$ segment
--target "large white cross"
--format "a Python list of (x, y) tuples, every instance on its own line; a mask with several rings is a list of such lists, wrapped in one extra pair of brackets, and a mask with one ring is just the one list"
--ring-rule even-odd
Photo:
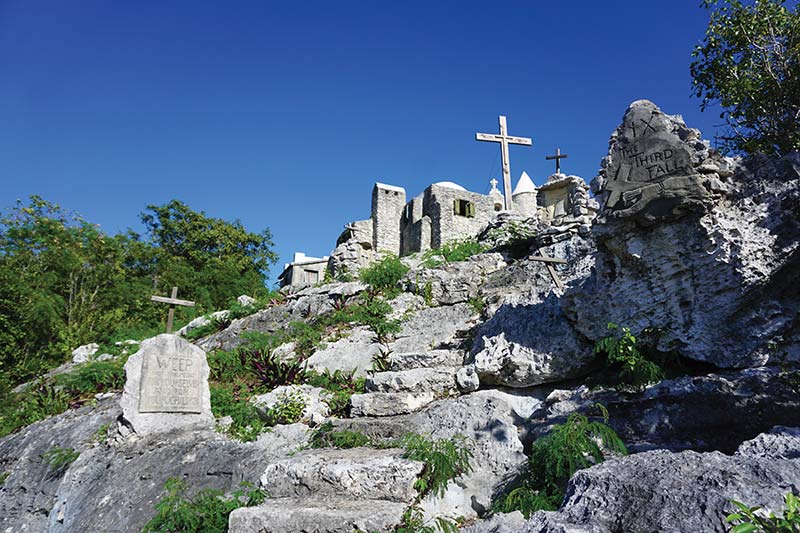
[(507, 131), (507, 122), (505, 116), (499, 116), (499, 122), (500, 134), (476, 133), (476, 141), (497, 142), (501, 144), (501, 150), (503, 177), (505, 208), (507, 210), (512, 210), (511, 181), (511, 177), (509, 155), (508, 144), (514, 144), (532, 146), (532, 138), (508, 136)]

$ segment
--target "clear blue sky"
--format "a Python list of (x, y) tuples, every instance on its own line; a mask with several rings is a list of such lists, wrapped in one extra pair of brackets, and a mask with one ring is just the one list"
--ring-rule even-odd
[(345, 222), (368, 217), (372, 183), (381, 181), (405, 187), (410, 198), (432, 181), (451, 180), (484, 193), (492, 176), (499, 177), (499, 146), (474, 141), (475, 131), (496, 132), (498, 114), (508, 115), (510, 134), (533, 137), (533, 147), (511, 147), (513, 180), (525, 169), (538, 185), (553, 171), (552, 163), (543, 159), (559, 145), (568, 155), (563, 170), (592, 179), (607, 148), (608, 138), (630, 101), (647, 97), (711, 137), (719, 113), (700, 113), (698, 100), (691, 98), (689, 68), (691, 48), (703, 38), (707, 17), (698, 0), (648, 1), (403, 2), (333, 1), (310, 2), (218, 1), (0, 0), (0, 208), (35, 193), (75, 211), (110, 232), (141, 228), (138, 216), (146, 205), (176, 198), (211, 216), (241, 220), (250, 231), (270, 227), (282, 263), (273, 268), (272, 279), (296, 249), (315, 256), (329, 253)]

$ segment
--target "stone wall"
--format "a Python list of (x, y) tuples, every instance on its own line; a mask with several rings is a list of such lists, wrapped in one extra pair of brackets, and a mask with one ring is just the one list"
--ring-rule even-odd
[(372, 199), (373, 249), (377, 252), (387, 251), (399, 255), (401, 248), (401, 220), (406, 202), (406, 194), (403, 188), (380, 183), (376, 183), (373, 189)]

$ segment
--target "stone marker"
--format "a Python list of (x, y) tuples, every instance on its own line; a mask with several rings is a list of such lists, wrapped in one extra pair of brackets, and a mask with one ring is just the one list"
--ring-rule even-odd
[(140, 434), (163, 432), (189, 426), (213, 426), (214, 418), (211, 412), (208, 382), (209, 369), (204, 351), (176, 335), (162, 334), (143, 341), (138, 351), (130, 357), (125, 366), (126, 383), (120, 404), (123, 410), (123, 416), (135, 432)]
[(708, 192), (702, 185), (703, 178), (695, 167), (698, 163), (698, 153), (706, 152), (708, 148), (701, 139), (698, 131), (686, 127), (681, 118), (664, 114), (655, 104), (646, 100), (633, 102), (624, 115), (622, 123), (612, 136), (609, 153), (603, 162), (603, 168), (593, 184), (594, 193), (599, 196), (606, 215), (618, 218), (636, 215), (639, 220), (651, 222), (658, 219), (670, 218), (694, 207), (701, 206), (708, 197)]

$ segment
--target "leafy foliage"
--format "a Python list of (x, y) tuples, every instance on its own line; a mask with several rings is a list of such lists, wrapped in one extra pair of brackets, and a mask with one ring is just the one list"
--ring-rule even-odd
[(212, 413), (218, 418), (228, 416), (232, 417), (232, 424), (226, 429), (229, 435), (244, 442), (253, 441), (267, 429), (267, 425), (262, 421), (257, 410), (250, 402), (252, 395), (246, 386), (212, 383), (210, 387)]
[(42, 454), (42, 459), (52, 468), (57, 470), (65, 467), (72, 463), (79, 457), (80, 453), (72, 448), (65, 448), (58, 446), (54, 446)]
[(791, 492), (786, 494), (785, 499), (786, 507), (780, 515), (771, 512), (767, 515), (760, 506), (749, 507), (741, 502), (731, 500), (732, 504), (737, 507), (738, 511), (727, 516), (726, 521), (732, 525), (729, 533), (751, 533), (755, 532), (774, 533), (800, 533), (800, 498)]
[(450, 480), (472, 471), (471, 459), (473, 455), (465, 437), (457, 435), (451, 439), (430, 440), (420, 435), (411, 433), (401, 438), (401, 443), (405, 449), (404, 458), (425, 462), (425, 466), (421, 475), (415, 483), (415, 487), (422, 496), (430, 493), (442, 497)]
[(278, 386), (304, 383), (306, 374), (307, 362), (298, 358), (281, 358), (272, 350), (268, 350), (263, 347), (257, 347), (252, 349), (243, 347), (240, 351), (240, 358), (249, 361), (250, 367), (258, 382), (259, 386), (269, 390)]
[(704, 110), (713, 104), (720, 104), (723, 110), (720, 116), (726, 121), (730, 131), (722, 138), (724, 149), (749, 153), (761, 152), (779, 155), (800, 149), (800, 10), (787, 8), (783, 0), (760, 0), (747, 4), (739, 0), (704, 0), (703, 5), (709, 10), (710, 18), (704, 41), (695, 48), (692, 55), (696, 58), (690, 67), (695, 95), (703, 100), (700, 108)]
[(322, 399), (329, 407), (331, 416), (336, 416), (343, 417), (347, 416), (350, 405), (350, 399), (353, 394), (366, 392), (365, 378), (361, 377), (355, 377), (355, 371), (343, 372), (340, 370), (336, 370), (332, 373), (327, 369), (321, 373), (308, 373), (306, 381), (309, 385), (326, 389), (327, 394), (323, 395)]
[(312, 448), (332, 448), (346, 449), (369, 446), (373, 441), (368, 436), (358, 432), (349, 430), (336, 430), (331, 422), (326, 422), (314, 431), (310, 439), (310, 444)]
[(368, 285), (373, 292), (379, 292), (384, 294), (389, 298), (396, 296), (399, 291), (397, 286), (401, 278), (408, 272), (409, 268), (395, 255), (387, 254), (380, 261), (373, 264), (366, 268), (361, 270), (360, 275), (361, 281)]
[(155, 504), (156, 514), (144, 527), (143, 533), (168, 532), (195, 533), (224, 533), (228, 531), (228, 518), (231, 512), (237, 508), (255, 506), (263, 502), (267, 495), (265, 491), (255, 488), (251, 483), (242, 483), (239, 489), (226, 498), (222, 491), (211, 489), (200, 490), (194, 497), (187, 497), (188, 488), (186, 483), (176, 478), (169, 478), (165, 484), (166, 495)]
[(268, 409), (265, 417), (268, 425), (285, 424), (290, 424), (298, 422), (301, 418), (306, 405), (306, 399), (300, 391), (291, 391), (293, 392), (279, 394), (278, 400), (272, 407)]
[[(197, 311), (220, 308), (231, 298), (240, 294), (268, 295), (264, 287), (266, 267), (274, 260), (268, 230), (259, 234), (247, 233), (239, 222), (230, 223), (196, 212), (176, 200), (162, 207), (150, 206), (143, 219), (148, 230), (146, 238), (131, 232), (110, 236), (83, 219), (35, 195), (0, 215), (0, 407), (0, 434), (55, 412), (55, 408), (39, 409), (31, 392), (20, 395), (10, 393), (12, 387), (63, 363), (76, 346), (94, 341), (113, 349), (114, 340), (141, 339), (163, 330), (164, 309), (149, 301), (150, 294), (178, 284), (182, 293), (198, 302)], [(67, 396), (117, 388), (121, 369), (111, 364), (83, 367), (59, 384), (68, 388)], [(194, 316), (195, 309), (176, 309), (176, 322), (182, 322)], [(68, 398), (74, 406), (77, 398)]]
[[(664, 379), (664, 372), (660, 366), (643, 355), (637, 347), (637, 338), (631, 333), (630, 328), (623, 327), (619, 336), (611, 335), (602, 339), (595, 344), (594, 352), (605, 354), (608, 364), (619, 371), (619, 381), (618, 388), (623, 390), (640, 391), (650, 384), (655, 383)], [(608, 323), (608, 330), (618, 331), (619, 327), (613, 323)]]
[(564, 489), (567, 482), (576, 471), (604, 461), (607, 453), (623, 455), (627, 454), (626, 447), (614, 430), (607, 425), (608, 413), (602, 405), (597, 404), (602, 416), (602, 421), (592, 420), (580, 413), (572, 413), (564, 424), (555, 424), (550, 433), (536, 440), (531, 449), (527, 469), (523, 476), (521, 484), (496, 504), (496, 508), (505, 512), (519, 510), (527, 515), (538, 510), (552, 510), (558, 507), (563, 499)]
[(427, 268), (432, 268), (446, 262), (455, 262), (464, 261), (473, 256), (485, 252), (487, 248), (484, 244), (480, 243), (474, 238), (465, 239), (448, 242), (442, 245), (439, 249), (426, 251), (422, 256), (422, 264)]

